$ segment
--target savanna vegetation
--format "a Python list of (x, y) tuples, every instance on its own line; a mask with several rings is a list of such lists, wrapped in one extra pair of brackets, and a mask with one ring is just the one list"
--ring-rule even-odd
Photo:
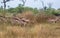
[[(25, 1), (21, 1), (23, 2), (23, 4), (19, 4), (17, 7), (13, 8), (7, 8), (9, 9), (3, 8), (1, 5), (0, 10), (0, 38), (60, 38), (60, 7), (59, 9), (55, 9), (49, 6), (50, 7), (44, 7), (40, 9), (29, 7), (25, 7), (24, 4), (25, 6)], [(8, 1), (10, 0), (6, 0)], [(6, 2), (5, 1), (5, 3), (6, 3)]]

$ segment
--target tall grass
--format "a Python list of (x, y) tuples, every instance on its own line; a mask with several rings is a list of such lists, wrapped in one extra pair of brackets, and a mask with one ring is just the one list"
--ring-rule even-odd
[(40, 24), (36, 25), (33, 27), (29, 27), (31, 28), (26, 27), (14, 26), (10, 26), (4, 25), (6, 26), (0, 26), (0, 27), (4, 27), (2, 28), (0, 28), (0, 38), (56, 38), (54, 37), (59, 38), (60, 38), (60, 33), (59, 29), (55, 29), (60, 26), (58, 26), (58, 24), (53, 26), (53, 24)]
[[(59, 23), (56, 23), (56, 24), (49, 24), (49, 23), (46, 23), (46, 21), (48, 20), (48, 18), (55, 18), (55, 16), (53, 16), (52, 17), (48, 15), (48, 16), (46, 14), (43, 14), (41, 13), (41, 14), (37, 14), (35, 15), (31, 12), (22, 13), (22, 14), (16, 14), (16, 17), (21, 18), (23, 17), (30, 20), (32, 22), (25, 27), (21, 27), (21, 25), (17, 24), (17, 22), (15, 24), (11, 24), (9, 21), (10, 21), (10, 18), (12, 18), (13, 17), (13, 15), (11, 17), (2, 18), (2, 21), (4, 19), (7, 20), (7, 22), (2, 22), (0, 21), (0, 38), (60, 38), (60, 24)], [(12, 22), (13, 22), (13, 19)], [(29, 25), (31, 25), (29, 26)], [(1, 18), (1, 17), (0, 17)], [(28, 26), (28, 27), (27, 27)], [(31, 26), (31, 27), (30, 27)]]

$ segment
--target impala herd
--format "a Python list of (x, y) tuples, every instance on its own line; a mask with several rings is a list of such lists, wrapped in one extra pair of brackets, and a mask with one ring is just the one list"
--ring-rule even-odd
[[(18, 23), (25, 26), (27, 24), (31, 22), (32, 21), (23, 17), (22, 18), (16, 17), (6, 17), (0, 16), (0, 22), (3, 21), (7, 22), (8, 21), (12, 23), (13, 24)], [(58, 18), (57, 16), (53, 19), (54, 18), (50, 18), (46, 21), (48, 21), (48, 23), (55, 23), (60, 22), (60, 15)]]

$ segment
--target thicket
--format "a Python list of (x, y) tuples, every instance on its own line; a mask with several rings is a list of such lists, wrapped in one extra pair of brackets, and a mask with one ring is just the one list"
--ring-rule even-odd
[[(42, 8), (40, 9), (30, 7), (18, 6), (14, 8), (11, 8), (5, 9), (5, 13), (22, 13), (28, 11), (30, 11), (34, 13), (32, 14), (44, 13), (49, 14), (47, 15), (52, 14), (60, 14), (60, 9), (49, 8), (45, 9)], [(3, 8), (1, 6), (0, 8), (0, 13), (4, 12), (3, 11)]]

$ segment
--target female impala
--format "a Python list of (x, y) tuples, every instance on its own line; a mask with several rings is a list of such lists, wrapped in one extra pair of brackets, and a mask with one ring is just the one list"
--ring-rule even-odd
[(48, 19), (48, 22), (53, 23), (55, 23), (60, 19), (57, 17), (53, 19)]

